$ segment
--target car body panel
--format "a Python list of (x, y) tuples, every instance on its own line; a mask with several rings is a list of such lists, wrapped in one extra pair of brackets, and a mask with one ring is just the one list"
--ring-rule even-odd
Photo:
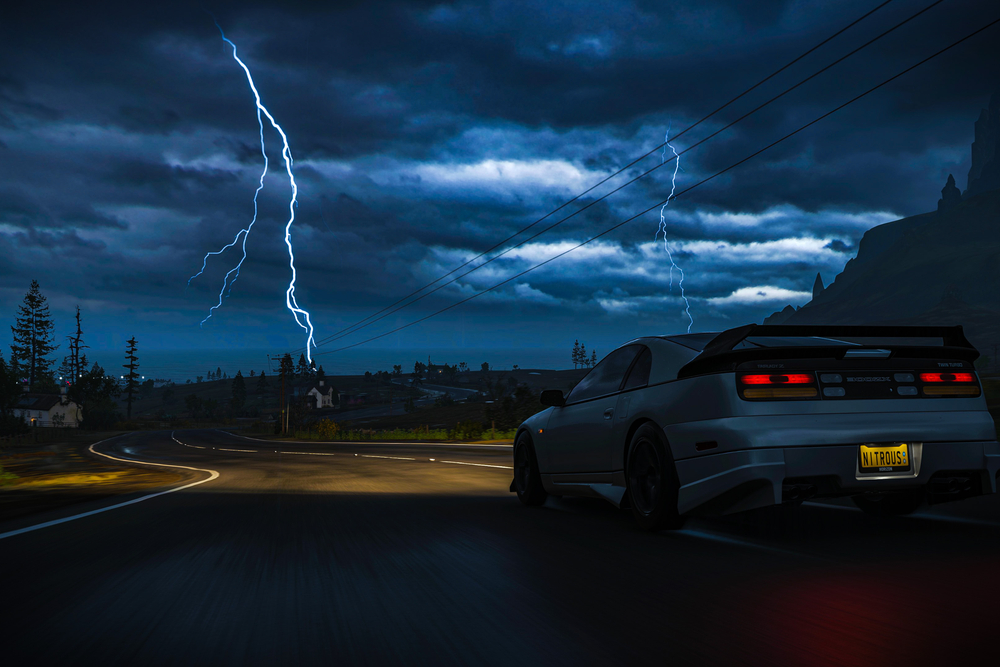
[[(711, 372), (678, 379), (680, 370), (701, 354), (675, 341), (681, 336), (640, 338), (625, 345), (644, 345), (652, 351), (648, 385), (579, 403), (549, 408), (526, 420), (520, 429), (531, 432), (544, 488), (553, 495), (582, 495), (603, 498), (619, 506), (625, 495), (625, 460), (631, 435), (642, 423), (651, 422), (660, 429), (676, 465), (680, 486), (678, 506), (679, 512), (729, 513), (783, 502), (787, 485), (808, 482), (827, 496), (898, 490), (925, 484), (952, 471), (976, 479), (977, 493), (995, 493), (1000, 456), (993, 419), (987, 411), (984, 396), (950, 398), (912, 397), (754, 401), (739, 397), (736, 370)], [(888, 444), (908, 442), (913, 466), (906, 473), (858, 474), (858, 449), (861, 444)], [(839, 367), (843, 373), (870, 371), (881, 363), (877, 354), (870, 359), (853, 352), (842, 355)], [(944, 351), (957, 350), (960, 363), (943, 362), (937, 365), (971, 367), (969, 352), (958, 335)], [(743, 342), (745, 353), (760, 358), (762, 349)], [(828, 338), (816, 338), (828, 347), (839, 342)], [(783, 347), (785, 361), (795, 358)], [(794, 345), (807, 345), (809, 339), (798, 339)]]
[[(616, 394), (556, 408), (551, 412), (545, 432), (541, 437), (548, 443), (539, 459), (540, 471), (566, 473), (608, 472), (612, 468), (611, 456), (606, 443), (612, 436), (613, 414), (620, 398)], [(610, 411), (611, 417), (605, 415)]]

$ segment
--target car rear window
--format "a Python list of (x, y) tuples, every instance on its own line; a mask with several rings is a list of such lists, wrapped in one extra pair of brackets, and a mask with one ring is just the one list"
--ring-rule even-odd
[(633, 344), (618, 349), (611, 353), (603, 360), (586, 376), (579, 382), (567, 398), (567, 403), (578, 402), (617, 392), (630, 366), (638, 353), (645, 348), (641, 345)]
[(644, 348), (636, 360), (622, 388), (623, 391), (642, 387), (648, 385), (652, 362), (652, 354), (649, 348)]

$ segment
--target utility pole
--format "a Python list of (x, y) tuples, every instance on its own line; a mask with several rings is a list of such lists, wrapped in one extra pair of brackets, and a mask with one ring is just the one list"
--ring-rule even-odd
[(284, 433), (286, 428), (285, 423), (285, 411), (284, 407), (285, 397), (285, 369), (282, 360), (282, 356), (269, 356), (268, 361), (278, 361), (279, 371), (281, 375), (281, 383), (279, 395), (278, 410), (276, 416), (278, 421), (280, 433)]

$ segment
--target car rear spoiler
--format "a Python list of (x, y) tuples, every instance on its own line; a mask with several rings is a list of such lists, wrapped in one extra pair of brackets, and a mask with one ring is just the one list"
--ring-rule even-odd
[(972, 362), (979, 357), (979, 351), (966, 339), (962, 326), (795, 325), (761, 325), (751, 324), (721, 332), (707, 344), (700, 354), (679, 370), (678, 378), (734, 370), (739, 363), (759, 359), (820, 358), (840, 358), (847, 352), (843, 345), (785, 346), (733, 349), (748, 337), (764, 337), (881, 338), (889, 339), (924, 338), (941, 338), (944, 345), (908, 345), (891, 342), (853, 346), (847, 349), (872, 349), (889, 350), (893, 358), (932, 358), (955, 359)]

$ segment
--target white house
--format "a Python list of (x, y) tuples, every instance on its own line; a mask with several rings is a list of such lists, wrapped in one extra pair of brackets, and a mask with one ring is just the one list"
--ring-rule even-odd
[(81, 410), (75, 402), (68, 399), (63, 388), (62, 394), (49, 394), (23, 393), (14, 409), (14, 414), (23, 418), (29, 426), (54, 427), (65, 427), (74, 428), (78, 427), (82, 417)]
[(333, 387), (325, 387), (325, 380), (318, 380), (318, 387), (314, 387), (306, 393), (315, 400), (317, 409), (335, 407), (335, 401), (339, 398)]

